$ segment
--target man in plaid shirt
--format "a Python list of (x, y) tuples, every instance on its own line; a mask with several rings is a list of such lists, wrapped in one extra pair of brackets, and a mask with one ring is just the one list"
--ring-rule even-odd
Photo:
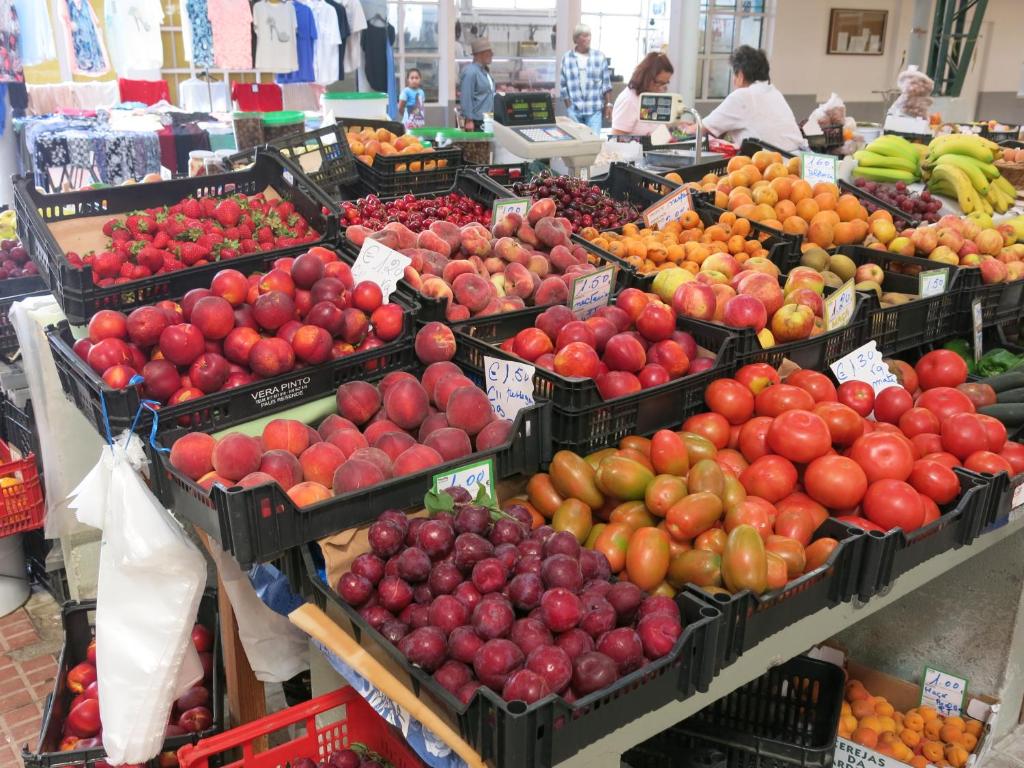
[(596, 134), (600, 134), (603, 116), (610, 116), (611, 103), (607, 100), (611, 89), (609, 60), (600, 51), (590, 49), (591, 35), (589, 27), (581, 24), (576, 27), (573, 34), (574, 48), (563, 55), (560, 76), (560, 92), (570, 118), (589, 127)]

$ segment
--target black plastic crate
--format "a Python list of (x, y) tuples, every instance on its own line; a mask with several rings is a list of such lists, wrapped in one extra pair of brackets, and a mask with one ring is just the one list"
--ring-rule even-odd
[(0, 357), (9, 357), (20, 349), (20, 345), (14, 327), (11, 325), (8, 314), (13, 303), (32, 297), (44, 295), (49, 292), (41, 276), (30, 276), (0, 281)]
[[(37, 191), (31, 176), (16, 177), (13, 184), (20, 236), (50, 290), (71, 323), (84, 324), (100, 309), (125, 309), (166, 299), (178, 299), (193, 288), (207, 287), (214, 274), (225, 266), (218, 262), (104, 287), (94, 284), (90, 265), (79, 269), (70, 264), (48, 225), (56, 222), (86, 217), (113, 216), (140, 209), (173, 204), (189, 196), (225, 196), (238, 193), (254, 195), (270, 189), (280, 198), (290, 201), (322, 238), (305, 244), (305, 248), (320, 244), (333, 244), (338, 234), (337, 208), (296, 167), (275, 152), (259, 152), (252, 168), (230, 173), (184, 178), (163, 182), (44, 195)], [(281, 257), (286, 249), (243, 255), (229, 261), (231, 267), (246, 272), (265, 262), (268, 255)], [(97, 229), (104, 222), (96, 220)]]
[(623, 759), (632, 768), (673, 768), (680, 764), (680, 756), (688, 755), (694, 765), (725, 764), (725, 768), (825, 768), (832, 762), (846, 675), (841, 667), (805, 656), (798, 656), (770, 670), (760, 677), (720, 699), (684, 721), (627, 752)]
[(894, 135), (899, 136), (912, 143), (929, 145), (935, 137), (932, 133), (923, 134), (904, 132), (885, 129), (883, 131), (883, 135)]
[(469, 170), (482, 176), (494, 183), (506, 188), (512, 184), (526, 179), (528, 175), (528, 168), (529, 164), (524, 162), (516, 164), (495, 164), (479, 166), (472, 166)]
[[(728, 163), (731, 158), (724, 158), (672, 170), (682, 178), (683, 182), (698, 182), (710, 173), (720, 177), (726, 175)], [(739, 155), (752, 156), (755, 152), (763, 150), (777, 152), (785, 159), (793, 158), (795, 155), (756, 139), (744, 139), (736, 153)]]
[[(517, 475), (536, 473), (549, 462), (552, 454), (549, 403), (539, 401), (535, 406), (521, 410), (517, 415), (509, 439), (504, 445), (457, 459), (418, 473), (392, 478), (382, 483), (302, 508), (298, 507), (276, 481), (251, 488), (213, 486), (209, 494), (171, 466), (166, 451), (149, 449), (154, 464), (150, 479), (157, 497), (178, 515), (201, 528), (214, 539), (245, 568), (257, 562), (265, 562), (289, 549), (372, 520), (384, 509), (420, 507), (434, 475), (459, 468), (480, 460), (494, 458), (495, 482)], [(180, 428), (163, 432), (156, 440), (158, 446), (169, 449), (177, 438), (195, 429)], [(387, 372), (379, 369), (369, 376), (362, 373), (345, 379), (377, 381)], [(424, 367), (417, 362), (391, 368), (421, 374)]]
[[(675, 428), (688, 417), (704, 409), (704, 390), (712, 380), (731, 373), (735, 359), (733, 337), (727, 328), (710, 324), (697, 325), (686, 319), (677, 319), (677, 327), (694, 335), (699, 345), (716, 353), (716, 363), (709, 370), (684, 376), (662, 385), (608, 401), (602, 399), (593, 380), (567, 378), (537, 366), (534, 378), (534, 395), (552, 401), (552, 436), (556, 447), (584, 454), (617, 443), (622, 437), (635, 434), (647, 435), (663, 428)], [(452, 326), (457, 335), (456, 360), (478, 372), (484, 371), (484, 356), (515, 361), (522, 359), (499, 348), (498, 344), (523, 329), (534, 326), (534, 319), (547, 308), (537, 307), (506, 314), (475, 318)]]
[(892, 216), (894, 221), (901, 220), (906, 223), (906, 227), (897, 227), (897, 231), (907, 228), (916, 228), (922, 223), (917, 219), (913, 218), (911, 214), (885, 201), (862, 188), (843, 180), (838, 180), (837, 184), (841, 194), (850, 193), (863, 202), (869, 202), (877, 209), (885, 210)]
[(862, 313), (866, 315), (867, 338), (874, 339), (882, 356), (893, 356), (903, 351), (942, 340), (955, 334), (963, 270), (942, 263), (914, 257), (908, 257), (862, 246), (847, 245), (836, 248), (836, 253), (849, 257), (858, 267), (870, 262), (879, 265), (885, 272), (883, 290), (917, 295), (919, 280), (916, 273), (895, 272), (895, 268), (919, 271), (946, 270), (946, 289), (943, 293), (910, 301), (905, 304), (885, 308), (881, 307), (877, 296), (873, 291), (863, 292), (864, 307)]
[(684, 700), (698, 691), (705, 692), (718, 669), (714, 666), (720, 612), (695, 595), (680, 592), (675, 598), (684, 622), (684, 630), (671, 653), (623, 677), (607, 690), (596, 692), (570, 704), (554, 694), (528, 706), (521, 702), (506, 702), (488, 688), (482, 686), (468, 705), (463, 705), (423, 670), (408, 663), (400, 651), (369, 625), (324, 582), (319, 550), (314, 555), (307, 546), (302, 549), (309, 579), (315, 589), (314, 597), (321, 608), (329, 602), (341, 609), (340, 627), (377, 655), (384, 653), (404, 672), (403, 684), (456, 724), (461, 735), (490, 767), (539, 768), (558, 764), (606, 734), (670, 702)]
[[(188, 424), (193, 430), (214, 431), (273, 414), (278, 411), (318, 399), (344, 382), (364, 378), (368, 372), (388, 372), (416, 360), (411, 341), (415, 331), (414, 310), (407, 305), (402, 336), (394, 341), (340, 358), (309, 366), (243, 386), (221, 391), (173, 405), (161, 406), (158, 413), (159, 431), (168, 430), (179, 424)], [(149, 435), (154, 413), (147, 409), (138, 414), (143, 397), (138, 387), (115, 389), (106, 384), (96, 372), (73, 351), (74, 337), (68, 324), (63, 322), (46, 330), (47, 337), (62, 388), (67, 398), (74, 403), (101, 436), (107, 436), (107, 424), (113, 437), (135, 424), (136, 434)]]
[(5, 442), (14, 446), (26, 457), (31, 454), (35, 454), (37, 463), (42, 473), (42, 464), (38, 433), (31, 400), (26, 398), (24, 407), (19, 407), (8, 397), (0, 393), (0, 413), (2, 420), (0, 431)]
[(805, 135), (810, 149), (817, 152), (833, 150), (843, 145), (844, 141), (843, 136), (843, 130), (844, 126), (841, 124), (832, 124), (825, 126), (819, 126), (823, 133), (816, 135)]
[(357, 160), (358, 170), (362, 183), (381, 197), (388, 197), (406, 194), (430, 194), (449, 187), (454, 181), (459, 168), (464, 165), (462, 150), (456, 147), (431, 150), (423, 153), (386, 155), (375, 155), (372, 166)]
[(1015, 141), (1020, 133), (1020, 126), (1009, 126), (1010, 130), (1000, 131), (994, 131), (988, 128), (987, 124), (983, 124), (980, 135), (985, 138), (1005, 146), (1007, 142)]
[(997, 142), (1000, 146), (1010, 148), (1024, 148), (1024, 141), (1013, 139), (1005, 139)]
[[(59, 657), (53, 693), (48, 695), (44, 708), (40, 733), (36, 752), (23, 747), (22, 758), (26, 768), (55, 768), (59, 766), (94, 768), (100, 760), (106, 762), (106, 752), (102, 747), (59, 752), (62, 725), (73, 694), (66, 690), (66, 674), (72, 666), (86, 659), (86, 650), (92, 638), (96, 600), (76, 602), (71, 601), (64, 604), (61, 609), (65, 640)], [(208, 627), (213, 635), (213, 672), (210, 707), (213, 717), (211, 727), (200, 733), (176, 736), (165, 739), (161, 752), (175, 752), (182, 746), (219, 733), (225, 725), (223, 708), (224, 688), (224, 675), (216, 590), (207, 590), (201, 599), (196, 622)], [(162, 762), (159, 755), (144, 763), (149, 768), (161, 768)]]
[(960, 302), (957, 323), (957, 332), (970, 338), (973, 331), (972, 303), (976, 299), (980, 299), (982, 311), (982, 327), (988, 327), (1010, 323), (1019, 323), (1024, 317), (1024, 279), (1003, 283), (983, 284), (979, 268), (962, 268)]
[[(784, 274), (799, 264), (802, 253), (803, 236), (798, 234), (792, 234), (752, 221), (751, 225), (757, 225), (753, 227), (760, 235), (774, 237), (777, 242), (784, 243), (789, 247), (780, 247), (772, 250), (772, 260)], [(701, 207), (706, 207), (713, 215), (716, 221), (726, 211), (707, 202), (703, 202)]]
[(863, 530), (828, 518), (814, 533), (814, 540), (830, 536), (840, 543), (822, 566), (791, 581), (783, 588), (757, 596), (747, 590), (732, 595), (721, 593), (710, 595), (694, 584), (685, 588), (714, 603), (723, 613), (722, 627), (719, 632), (719, 666), (724, 667), (764, 640), (795, 622), (821, 610), (834, 607), (858, 596), (867, 539)]

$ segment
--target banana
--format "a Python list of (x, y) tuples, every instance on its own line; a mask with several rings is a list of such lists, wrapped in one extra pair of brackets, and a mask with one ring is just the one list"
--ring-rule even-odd
[(952, 139), (968, 139), (994, 152), (1003, 149), (999, 144), (977, 134), (944, 134), (934, 138), (928, 146), (936, 146)]
[(1012, 199), (1016, 199), (1017, 195), (1017, 190), (1007, 179), (1000, 175), (994, 179), (992, 183), (999, 188)]
[(890, 168), (905, 170), (913, 173), (918, 170), (918, 163), (907, 160), (904, 156), (889, 156), (883, 155), (867, 150), (862, 150), (853, 154), (855, 158), (861, 166), (871, 167)]
[(945, 154), (938, 158), (934, 167), (937, 168), (943, 165), (953, 165), (961, 169), (967, 176), (976, 190), (983, 196), (988, 192), (989, 186), (988, 178), (986, 176), (969, 157), (958, 154)]
[(929, 151), (926, 161), (934, 163), (939, 157), (948, 154), (957, 154), (969, 156), (986, 163), (990, 163), (994, 160), (992, 150), (977, 141), (979, 137), (960, 135), (939, 143), (930, 145)]
[(999, 191), (994, 186), (990, 186), (988, 192), (985, 196), (985, 199), (989, 202), (996, 213), (1003, 213), (1008, 210), (1009, 206)]
[(968, 214), (980, 208), (984, 210), (980, 198), (965, 171), (957, 165), (945, 164), (933, 167), (931, 178), (929, 182), (930, 187), (934, 184), (952, 189), (964, 214)]
[(886, 183), (893, 183), (898, 181), (911, 182), (915, 181), (917, 178), (916, 174), (910, 171), (896, 168), (872, 167), (859, 166), (853, 169), (853, 175), (875, 181)]
[(893, 135), (883, 135), (872, 142), (866, 147), (867, 151), (886, 156), (902, 158), (911, 164), (919, 165), (920, 159), (912, 144), (901, 137)]
[[(994, 165), (990, 163), (985, 163), (967, 155), (955, 154), (947, 154), (939, 157), (936, 161), (937, 163), (943, 161), (943, 159), (953, 157), (959, 158), (963, 161), (978, 168), (990, 181), (1001, 175), (999, 169)], [(961, 162), (962, 167), (965, 167)]]

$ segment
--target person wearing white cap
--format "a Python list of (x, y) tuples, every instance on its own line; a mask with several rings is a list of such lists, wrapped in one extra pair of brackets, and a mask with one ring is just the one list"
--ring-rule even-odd
[(473, 61), (463, 69), (460, 79), (460, 104), (464, 120), (464, 126), (467, 131), (481, 130), (485, 113), (493, 112), (495, 85), (488, 68), (493, 58), (493, 53), (489, 39), (480, 37), (472, 42)]

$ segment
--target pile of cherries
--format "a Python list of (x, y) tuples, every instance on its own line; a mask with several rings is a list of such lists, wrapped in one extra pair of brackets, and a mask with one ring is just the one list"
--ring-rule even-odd
[(388, 222), (400, 222), (414, 232), (422, 232), (436, 221), (445, 221), (460, 226), (474, 222), (478, 222), (489, 227), (491, 220), (491, 210), (462, 193), (454, 192), (434, 197), (417, 197), (411, 194), (385, 202), (372, 194), (354, 201), (346, 201), (342, 203), (346, 225), (360, 224), (374, 231), (381, 230)]
[(529, 196), (533, 199), (550, 198), (555, 202), (558, 216), (563, 216), (571, 222), (574, 232), (586, 227), (593, 227), (600, 230), (615, 229), (639, 218), (640, 211), (628, 202), (618, 201), (605, 194), (598, 186), (589, 184), (586, 180), (567, 176), (555, 176), (545, 172), (526, 182), (518, 182), (513, 185), (513, 192), (518, 196)]

